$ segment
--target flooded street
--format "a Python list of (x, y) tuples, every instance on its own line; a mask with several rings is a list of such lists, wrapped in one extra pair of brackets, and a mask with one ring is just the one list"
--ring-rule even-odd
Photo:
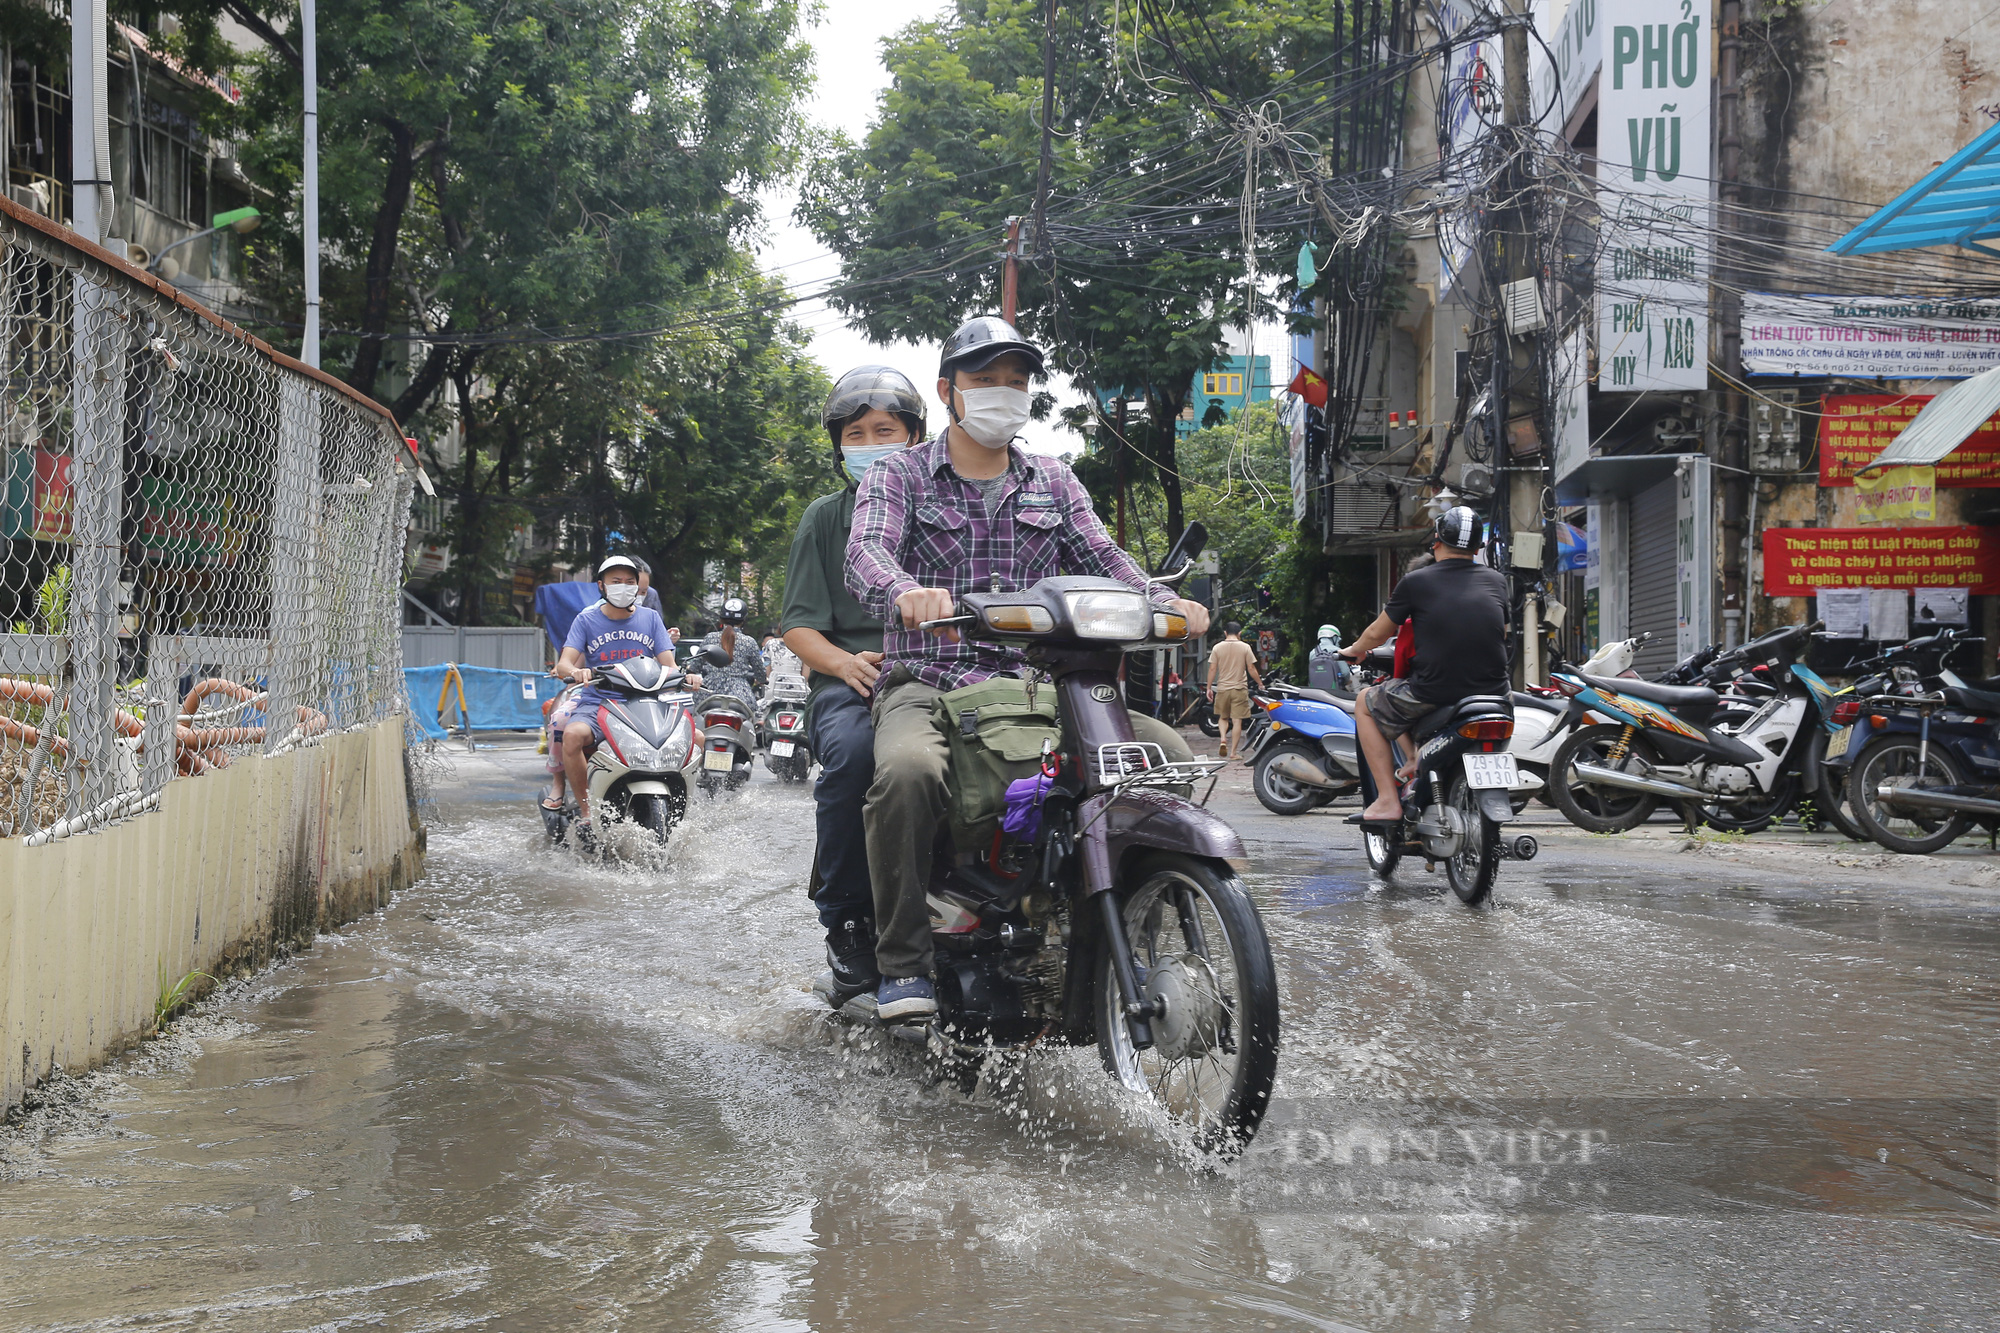
[[(1287, 821), (1265, 814), (1234, 776), (1214, 800), (1252, 846), (1250, 884), (1278, 953), (1285, 1025), (1274, 1117), (1248, 1160), (1218, 1167), (1115, 1090), (1092, 1051), (1052, 1051), (997, 1068), (971, 1097), (929, 1082), (919, 1053), (833, 1022), (807, 991), (821, 943), (803, 888), (811, 855), (810, 792), (760, 779), (737, 798), (701, 804), (659, 867), (604, 869), (543, 846), (530, 795), (540, 761), (521, 747), (457, 757), (433, 817), (428, 877), (390, 907), (218, 1001), (107, 1087), (99, 1118), (0, 1161), (0, 1329), (920, 1329), (1991, 1329), (2000, 1324), (2000, 1239), (1993, 1174), (2000, 1017), (2000, 890), (1948, 883), (1922, 859), (1845, 869), (1831, 855), (1791, 866), (1552, 831), (1538, 861), (1504, 864), (1492, 908), (1468, 912), (1418, 862), (1387, 887), (1370, 878), (1344, 805)], [(1354, 1148), (1356, 1123), (1380, 1127), (1380, 1153)], [(1528, 1150), (1500, 1131), (1524, 1123), (1547, 1130)]]

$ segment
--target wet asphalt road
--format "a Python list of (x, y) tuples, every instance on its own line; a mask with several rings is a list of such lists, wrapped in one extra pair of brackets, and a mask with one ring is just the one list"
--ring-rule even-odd
[(810, 858), (809, 794), (768, 781), (698, 810), (660, 866), (601, 870), (540, 846), (530, 794), (539, 762), (517, 747), (460, 757), (435, 809), (429, 876), (385, 911), (237, 990), (110, 1080), (40, 1148), (15, 1137), (0, 1164), (0, 1329), (1304, 1328), (1425, 1329), (1992, 1329), (2000, 1326), (2000, 1241), (1994, 1175), (2000, 878), (1981, 856), (1895, 861), (1832, 843), (1591, 837), (1550, 827), (1539, 860), (1504, 864), (1492, 907), (1469, 912), (1418, 864), (1373, 881), (1341, 805), (1290, 821), (1265, 814), (1234, 775), (1214, 797), (1252, 846), (1251, 884), (1279, 957), (1285, 1032), (1275, 1115), (1244, 1163), (1217, 1168), (1114, 1091), (1089, 1051), (1048, 1052), (970, 1097), (926, 1083), (920, 1058), (829, 1021), (806, 992), (819, 941), (801, 889)]

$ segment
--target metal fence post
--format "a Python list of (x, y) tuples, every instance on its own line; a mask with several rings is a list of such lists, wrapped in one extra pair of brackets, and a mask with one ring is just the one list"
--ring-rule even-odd
[(117, 592), (122, 550), (123, 487), (122, 407), (126, 333), (119, 302), (111, 290), (79, 273), (73, 279), (71, 382), (72, 416), (72, 560), (67, 630), (73, 674), (70, 697), (72, 774), (67, 797), (67, 814), (74, 817), (111, 797), (118, 773), (112, 715), (118, 656)]
[(315, 657), (312, 628), (320, 482), (318, 430), (320, 407), (312, 386), (297, 376), (278, 376), (279, 418), (273, 480), (272, 548), (270, 565), (272, 660), (265, 752), (272, 753), (294, 729), (297, 705), (317, 706), (322, 702), (314, 689)]

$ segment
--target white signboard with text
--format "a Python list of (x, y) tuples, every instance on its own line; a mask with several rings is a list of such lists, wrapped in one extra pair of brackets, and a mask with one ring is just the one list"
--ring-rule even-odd
[(1745, 373), (1771, 375), (1831, 375), (1894, 378), (1963, 378), (2000, 365), (2000, 301), (1747, 293), (1742, 297), (1742, 361)]
[(1598, 102), (1600, 202), (1604, 221), (1598, 272), (1599, 388), (1611, 392), (1706, 389), (1708, 383), (1712, 52), (1710, 0), (1622, 0), (1599, 20), (1604, 46)]
[(1712, 642), (1714, 575), (1718, 560), (1713, 535), (1712, 477), (1709, 458), (1697, 453), (1678, 459), (1675, 483), (1676, 507), (1675, 553), (1676, 557), (1676, 656), (1684, 658)]

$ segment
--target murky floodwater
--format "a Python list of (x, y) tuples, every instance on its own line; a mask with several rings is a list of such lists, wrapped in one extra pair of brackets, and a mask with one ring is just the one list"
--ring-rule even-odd
[[(433, 827), (430, 876), (393, 905), (184, 1026), (200, 1058), (118, 1084), (100, 1130), (63, 1136), (0, 1176), (0, 1328), (819, 1328), (1915, 1329), (2000, 1327), (2000, 1257), (1992, 1162), (1994, 1071), (2000, 895), (1819, 875), (1812, 883), (1586, 842), (1504, 870), (1495, 908), (1468, 913), (1416, 866), (1389, 889), (1370, 881), (1353, 835), (1331, 812), (1280, 822), (1236, 794), (1219, 798), (1259, 855), (1252, 885), (1280, 956), (1285, 1024), (1276, 1131), (1244, 1165), (1219, 1170), (1113, 1089), (1090, 1051), (1052, 1052), (996, 1071), (972, 1097), (928, 1084), (919, 1055), (829, 1021), (805, 990), (819, 941), (802, 885), (810, 855), (809, 795), (766, 782), (699, 811), (660, 867), (603, 870), (539, 847), (528, 802), (532, 757), (514, 751), (464, 762)], [(1664, 1144), (1660, 1177), (1628, 1169), (1612, 1195), (1523, 1200), (1522, 1181), (1601, 1182), (1558, 1161), (1465, 1164), (1414, 1133), (1398, 1188), (1369, 1208), (1341, 1201), (1333, 1144), (1358, 1106), (1391, 1119), (1450, 1098), (1459, 1126), (1543, 1118), (1557, 1135), (1587, 1121), (1633, 1164)]]

